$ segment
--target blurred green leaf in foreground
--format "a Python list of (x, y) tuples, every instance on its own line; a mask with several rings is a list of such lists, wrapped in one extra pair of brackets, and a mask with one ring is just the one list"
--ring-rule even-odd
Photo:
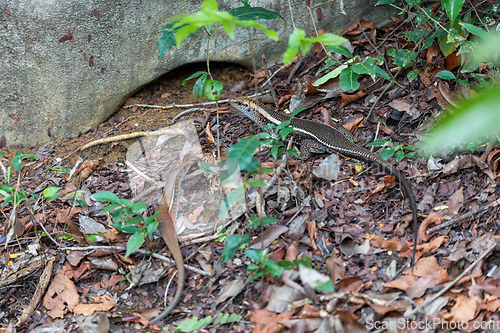
[[(437, 152), (441, 150), (445, 147), (450, 149), (460, 144), (467, 143), (473, 140), (486, 138), (500, 134), (500, 85), (494, 84), (490, 87), (485, 87), (476, 91), (477, 96), (458, 102), (456, 107), (450, 107), (446, 115), (434, 126), (435, 132), (430, 135), (423, 148), (431, 153)], [(498, 75), (500, 50), (500, 35), (490, 35), (488, 39), (480, 44), (478, 46), (474, 53), (474, 59), (469, 60), (478, 63), (487, 63), (493, 78)], [(499, 79), (493, 79), (493, 83)]]

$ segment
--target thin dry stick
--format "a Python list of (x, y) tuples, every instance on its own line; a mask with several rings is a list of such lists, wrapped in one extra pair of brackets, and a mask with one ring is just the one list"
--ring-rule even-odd
[(454, 219), (452, 219), (437, 226), (429, 229), (425, 233), (430, 234), (434, 232), (452, 225), (461, 221), (467, 219), (484, 212), (497, 205), (500, 204), (499, 200), (496, 200), (496, 201), (489, 203), (474, 210), (466, 213)]
[(277, 104), (278, 100), (275, 92), (272, 86), (271, 80), (270, 78), (268, 65), (264, 53), (262, 56), (262, 62), (264, 69), (264, 70), (266, 77), (266, 82), (270, 83), (269, 84), (268, 89), (270, 90), (275, 104)]
[(456, 278), (449, 284), (439, 292), (430, 298), (426, 299), (426, 300), (423, 304), (416, 306), (416, 308), (405, 315), (406, 318), (410, 317), (414, 315), (425, 307), (429, 305), (441, 296), (450, 289), (466, 275), (480, 262), (496, 247), (496, 243), (492, 245), (484, 252), (465, 270)]
[(79, 149), (80, 152), (96, 145), (107, 143), (135, 138), (140, 137), (152, 136), (157, 135), (162, 135), (166, 134), (171, 135), (181, 135), (186, 133), (183, 130), (167, 128), (163, 128), (156, 131), (143, 132), (145, 131), (131, 133), (127, 134), (110, 137), (105, 138), (93, 141), (86, 144)]
[[(163, 106), (159, 105), (137, 104), (133, 104), (124, 106), (121, 108), (130, 108), (135, 106), (147, 108), (169, 109), (176, 108), (189, 108), (193, 107), (193, 108), (201, 106), (212, 105), (216, 104), (216, 101), (209, 101), (211, 102), (207, 102), (192, 104), (174, 104)], [(262, 93), (257, 93), (253, 95), (248, 96), (250, 97), (254, 97), (259, 96), (265, 93), (267, 93), (267, 91), (266, 91)], [(229, 99), (226, 99), (222, 100), (218, 100), (219, 103), (225, 103), (229, 101)]]
[[(99, 249), (114, 251), (126, 251), (126, 248), (121, 246), (89, 246), (85, 247), (64, 247), (60, 250), (67, 251), (65, 250), (74, 251), (86, 251), (90, 250)], [(136, 249), (133, 253), (139, 253), (145, 255), (150, 255), (156, 258), (170, 263), (175, 265), (175, 261), (169, 258), (159, 254), (144, 250), (140, 249)], [(185, 268), (203, 276), (210, 276), (211, 273), (204, 271), (190, 265), (184, 264)]]

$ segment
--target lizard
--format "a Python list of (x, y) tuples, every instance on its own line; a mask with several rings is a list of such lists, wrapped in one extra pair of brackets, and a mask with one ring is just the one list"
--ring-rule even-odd
[(190, 165), (180, 165), (182, 166), (170, 172), (167, 178), (165, 190), (161, 201), (156, 210), (160, 212), (157, 218), (158, 222), (158, 228), (162, 236), (174, 259), (178, 273), (177, 288), (173, 299), (170, 305), (157, 317), (149, 322), (154, 323), (160, 321), (172, 312), (181, 299), (186, 276), (183, 258), (180, 249), (176, 229), (174, 224), (177, 214), (178, 204), (180, 197), (180, 187), (183, 177), (189, 169)]
[(414, 193), (409, 182), (399, 170), (384, 160), (378, 155), (354, 143), (352, 138), (333, 127), (327, 124), (310, 120), (297, 118), (286, 115), (273, 110), (264, 104), (250, 98), (244, 97), (232, 99), (228, 103), (235, 109), (240, 116), (249, 118), (264, 129), (264, 125), (271, 124), (278, 125), (285, 121), (290, 120), (290, 125), (294, 127), (292, 134), (300, 140), (300, 147), (299, 151), (301, 160), (307, 160), (312, 152), (327, 151), (340, 154), (373, 164), (377, 166), (387, 173), (393, 175), (403, 188), (409, 200), (409, 205), (413, 216), (414, 242), (411, 266), (413, 268), (415, 261), (418, 232), (417, 207)]

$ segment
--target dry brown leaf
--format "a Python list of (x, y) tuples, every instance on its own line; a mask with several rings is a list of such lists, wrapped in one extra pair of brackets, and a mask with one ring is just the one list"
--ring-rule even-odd
[(387, 288), (394, 288), (402, 290), (405, 290), (409, 288), (414, 285), (419, 278), (417, 276), (413, 275), (404, 275), (400, 278), (389, 282), (383, 283), (381, 285)]
[(59, 197), (60, 198), (64, 198), (69, 194), (75, 191), (76, 191), (77, 187), (75, 183), (72, 181), (68, 181), (63, 189), (60, 189), (57, 193)]
[(360, 99), (366, 96), (366, 94), (364, 91), (360, 90), (353, 94), (348, 94), (342, 93), (341, 96), (342, 96), (341, 101), (341, 106), (343, 107)]
[(292, 261), (296, 259), (297, 259), (299, 243), (298, 241), (293, 241), (291, 245), (288, 248), (286, 253), (285, 260)]
[(411, 104), (405, 99), (397, 99), (390, 102), (389, 101), (389, 106), (401, 112), (409, 112), (410, 110)]
[(336, 256), (334, 254), (325, 260), (325, 266), (326, 270), (333, 284), (335, 285), (342, 280), (345, 276), (345, 267), (341, 259)]
[(362, 33), (362, 30), (365, 30), (365, 32), (369, 32), (366, 30), (372, 29), (376, 29), (376, 27), (374, 24), (363, 19), (362, 19), (357, 22), (346, 28), (340, 33), (341, 36), (348, 35), (354, 36)]
[(467, 297), (468, 296), (459, 295), (456, 300), (455, 304), (450, 311), (448, 315), (445, 316), (445, 320), (454, 321), (469, 322), (475, 318), (480, 308), (480, 305), (475, 299)]
[(450, 71), (462, 65), (461, 55), (457, 55), (457, 53), (451, 53), (453, 54), (449, 54), (445, 59), (445, 63), (444, 61), (446, 71), (447, 70)]
[(49, 310), (48, 313), (51, 318), (63, 318), (68, 311), (72, 311), (79, 302), (79, 296), (76, 288), (72, 281), (65, 275), (65, 271), (63, 270), (56, 276), (54, 278), (44, 298), (43, 305)]
[(205, 129), (205, 130), (207, 137), (208, 141), (213, 144), (217, 143), (216, 142), (211, 129), (211, 125), (210, 120), (208, 123), (207, 121), (207, 125)]
[(370, 241), (370, 245), (374, 247), (392, 250), (399, 252), (408, 250), (408, 245), (397, 238), (393, 238), (389, 240), (385, 240), (381, 238), (378, 239)]
[(65, 209), (59, 209), (57, 212), (56, 217), (56, 221), (59, 223), (64, 223), (67, 219), (71, 219), (75, 214), (79, 213), (83, 213), (83, 212), (80, 208), (76, 207), (69, 207)]
[(255, 323), (252, 327), (252, 332), (257, 333), (274, 333), (278, 332), (283, 329), (284, 325), (280, 324), (280, 321), (289, 320), (293, 314), (293, 311), (277, 314), (274, 312), (264, 309), (261, 310), (259, 310), (250, 316), (250, 320)]
[(93, 298), (94, 302), (93, 304), (80, 303), (76, 305), (73, 312), (77, 314), (88, 316), (100, 311), (108, 311), (116, 305), (112, 298), (109, 295), (105, 294), (104, 295), (95, 297)]
[(223, 302), (229, 298), (237, 295), (242, 291), (244, 286), (245, 286), (245, 282), (241, 276), (238, 276), (236, 279), (226, 283), (219, 296), (216, 302), (216, 306), (217, 305)]
[(439, 48), (435, 46), (432, 46), (428, 48), (426, 53), (427, 63), (433, 63), (441, 54), (441, 52)]
[(318, 250), (316, 243), (317, 236), (316, 227), (316, 222), (314, 221), (308, 221), (307, 220), (306, 225), (308, 232), (309, 237), (311, 240), (312, 246), (314, 250)]
[(258, 235), (250, 244), (249, 248), (254, 249), (263, 249), (268, 246), (282, 234), (290, 230), (286, 227), (277, 225), (273, 225), (268, 228), (263, 232)]
[(418, 240), (421, 242), (425, 242), (432, 237), (432, 235), (428, 235), (426, 232), (429, 226), (433, 224), (437, 225), (441, 224), (442, 220), (442, 216), (441, 216), (434, 212), (431, 212), (425, 220), (420, 224), (418, 232)]
[(363, 281), (358, 277), (347, 277), (338, 282), (335, 286), (338, 292), (358, 292), (367, 286), (363, 283)]

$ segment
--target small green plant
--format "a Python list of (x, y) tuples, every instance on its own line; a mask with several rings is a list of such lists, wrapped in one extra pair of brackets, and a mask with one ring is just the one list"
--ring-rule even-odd
[(345, 91), (359, 89), (360, 85), (358, 80), (362, 75), (367, 74), (373, 77), (382, 77), (388, 80), (392, 80), (388, 74), (379, 66), (384, 63), (384, 59), (380, 56), (378, 56), (374, 59), (369, 57), (363, 60), (358, 56), (353, 56), (351, 52), (346, 48), (342, 46), (329, 46), (326, 48), (335, 53), (340, 54), (348, 58), (348, 60), (341, 63), (335, 59), (333, 55), (325, 62), (325, 66), (323, 68), (319, 69), (316, 75), (334, 65), (340, 65), (333, 70), (314, 82), (313, 86), (319, 86), (334, 78), (339, 77), (339, 87)]
[(268, 249), (261, 250), (259, 249), (247, 249), (244, 254), (256, 263), (252, 264), (247, 267), (247, 270), (252, 273), (249, 278), (249, 281), (253, 281), (264, 275), (270, 274), (273, 277), (280, 277), (284, 271), (284, 268), (277, 263), (269, 259), (268, 253)]
[(404, 146), (400, 144), (394, 145), (392, 140), (386, 141), (388, 140), (377, 140), (365, 145), (368, 147), (385, 147), (380, 153), (382, 159), (386, 160), (390, 158), (394, 155), (396, 162), (400, 162), (404, 158), (412, 158), (416, 153), (412, 151), (405, 152), (405, 150), (412, 150), (415, 148), (412, 146)]
[(107, 191), (101, 191), (96, 193), (92, 196), (95, 201), (110, 203), (99, 213), (102, 214), (112, 211), (112, 221), (114, 222), (111, 226), (123, 232), (132, 234), (127, 243), (127, 248), (125, 257), (127, 257), (136, 250), (140, 248), (144, 242), (146, 237), (154, 232), (158, 227), (158, 222), (156, 218), (160, 212), (157, 212), (153, 215), (146, 218), (141, 217), (147, 211), (147, 206), (143, 203), (134, 203), (127, 199), (119, 199), (114, 193)]
[[(12, 164), (5, 168), (2, 164), (2, 168), (4, 171), (4, 178), (7, 184), (0, 184), (0, 196), (4, 197), (2, 207), (5, 208), (7, 204), (12, 203), (16, 206), (23, 200), (27, 198), (28, 194), (26, 190), (20, 188), (18, 180), (17, 185), (10, 185), (12, 173), (12, 168), (18, 171), (21, 169), (23, 163), (23, 159), (38, 159), (38, 156), (35, 154), (24, 154), (22, 151), (17, 152), (12, 161)], [(51, 188), (47, 188), (46, 191), (44, 189), (44, 195), (51, 193)], [(0, 157), (1, 158), (6, 154), (1, 152)]]
[(296, 259), (292, 261), (284, 260), (280, 260), (279, 265), (286, 269), (295, 269), (299, 267), (299, 265), (305, 266), (309, 268), (312, 268), (312, 260), (310, 257), (306, 257), (303, 259)]
[(204, 0), (199, 11), (188, 15), (184, 14), (171, 17), (168, 19), (175, 22), (166, 24), (161, 30), (162, 34), (158, 43), (158, 49), (160, 58), (168, 50), (174, 46), (180, 47), (183, 41), (187, 38), (195, 34), (198, 30), (203, 29), (207, 35), (207, 71), (198, 71), (182, 82), (183, 86), (191, 79), (198, 78), (193, 88), (193, 94), (198, 100), (203, 95), (210, 100), (215, 100), (220, 96), (223, 86), (222, 82), (213, 79), (210, 71), (209, 58), (208, 54), (210, 38), (218, 27), (222, 27), (231, 39), (235, 40), (235, 26), (256, 28), (262, 31), (270, 38), (276, 41), (278, 40), (278, 36), (275, 31), (267, 29), (262, 25), (254, 21), (260, 19), (268, 19), (283, 18), (278, 14), (261, 7), (250, 7), (247, 1), (242, 1), (245, 6), (235, 8), (229, 12), (219, 11), (217, 2), (214, 0)]

